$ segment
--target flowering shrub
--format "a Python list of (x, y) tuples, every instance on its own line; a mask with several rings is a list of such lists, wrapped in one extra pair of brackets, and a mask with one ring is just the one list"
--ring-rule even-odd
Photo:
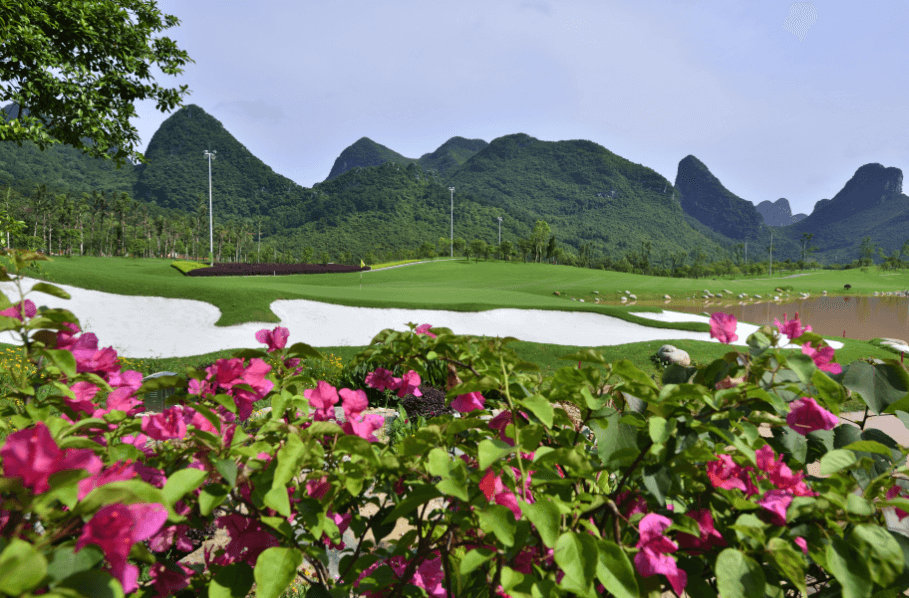
[[(447, 395), (460, 417), (439, 416), (392, 446), (375, 441), (380, 421), (365, 415), (366, 394), (303, 375), (298, 360), (319, 356), (309, 345), (289, 342), (286, 328), (257, 333), (264, 350), (243, 350), (206, 368), (142, 383), (140, 374), (128, 370), (65, 310), (34, 309), (23, 296), (15, 306), (0, 295), (0, 328), (19, 331), (36, 370), (14, 395), (21, 402), (2, 409), (0, 499), (0, 594), (31, 595), (244, 596), (256, 582), (258, 595), (276, 597), (299, 576), (309, 587), (308, 595), (413, 596), (652, 596), (666, 590), (727, 598), (795, 595), (816, 584), (842, 596), (895, 596), (909, 587), (909, 538), (885, 528), (884, 509), (907, 513), (905, 450), (881, 432), (851, 426), (838, 418), (847, 387), (875, 413), (892, 412), (909, 423), (909, 377), (896, 361), (840, 367), (821, 338), (792, 320), (749, 336), (747, 353), (731, 352), (702, 368), (668, 367), (659, 385), (625, 359), (609, 365), (592, 349), (564, 357), (573, 364), (558, 370), (544, 391), (535, 364), (521, 361), (506, 345), (515, 339), (476, 340), (425, 324), (405, 332), (384, 330), (352, 365), (393, 364), (370, 370), (366, 384), (403, 396), (416, 390), (430, 366), (448, 369)], [(175, 558), (194, 549), (191, 532), (213, 524), (227, 531), (229, 542), (221, 549), (205, 548), (203, 564), (187, 565)], [(143, 408), (136, 396), (166, 386), (178, 388), (162, 413), (134, 419)], [(710, 332), (725, 344), (736, 340), (734, 317), (714, 313)], [(573, 403), (595, 438), (589, 441), (554, 403)], [(647, 415), (614, 409), (628, 394), (648, 403)], [(336, 579), (328, 573), (326, 549), (346, 549)], [(381, 544), (401, 517), (413, 527), (400, 540)], [(254, 401), (270, 400), (269, 416), (248, 423)], [(786, 354), (776, 350), (782, 334), (802, 346), (802, 353)], [(15, 274), (43, 255), (14, 252)], [(62, 290), (41, 282), (32, 290), (66, 297)], [(807, 475), (807, 465), (819, 461), (821, 477)], [(334, 419), (339, 403), (346, 417)], [(139, 585), (144, 570), (152, 581)], [(357, 539), (347, 546), (345, 530)]]

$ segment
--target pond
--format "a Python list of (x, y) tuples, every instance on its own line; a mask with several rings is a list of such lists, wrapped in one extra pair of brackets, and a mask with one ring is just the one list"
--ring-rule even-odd
[[(638, 301), (623, 305), (655, 306), (668, 310), (695, 314), (722, 312), (734, 315), (737, 320), (758, 325), (773, 324), (774, 319), (784, 321), (784, 312), (791, 319), (797, 311), (804, 326), (811, 324), (812, 331), (822, 335), (863, 340), (875, 338), (894, 338), (909, 341), (909, 298), (897, 296), (862, 296), (858, 297), (838, 296), (820, 296), (801, 299), (785, 298), (778, 302), (769, 302), (753, 299), (744, 301), (712, 300), (694, 300)], [(622, 305), (611, 301), (604, 304)]]

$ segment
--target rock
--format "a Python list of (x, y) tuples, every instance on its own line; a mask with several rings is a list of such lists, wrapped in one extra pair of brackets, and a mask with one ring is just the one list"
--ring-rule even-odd
[(705, 294), (710, 295), (710, 291), (705, 289), (703, 292)]
[(623, 292), (626, 293), (624, 294), (629, 295), (630, 293), (630, 291), (627, 290)]
[(560, 293), (558, 291), (554, 291), (554, 293), (553, 294), (557, 296), (560, 296)]
[(827, 295), (827, 291), (825, 290), (823, 290), (822, 293), (825, 297)]
[(709, 295), (702, 295), (703, 300), (704, 299), (708, 299), (709, 297)]
[(667, 294), (665, 296), (664, 294), (664, 299), (671, 299), (671, 296)]
[(780, 297), (778, 296), (774, 296), (774, 301), (779, 301), (780, 299)]
[(592, 291), (593, 294), (599, 294), (598, 291)]
[(781, 292), (781, 293), (784, 291), (780, 288), (779, 287), (775, 288), (776, 293), (777, 292)]
[(760, 296), (762, 295), (756, 294), (752, 296), (755, 298), (759, 299), (763, 298)]
[(428, 420), (438, 415), (445, 414), (455, 414), (454, 410), (445, 406), (445, 402), (446, 394), (445, 390), (433, 387), (423, 383), (418, 387), (422, 395), (418, 397), (413, 394), (404, 395), (401, 404), (407, 414), (409, 419), (416, 419), (417, 416), (422, 416)]
[(717, 298), (722, 298), (723, 296), (723, 294), (721, 293), (714, 296)]
[(873, 294), (873, 296), (879, 296), (879, 292), (875, 291)]
[(621, 296), (621, 302), (623, 302), (623, 303), (627, 301), (627, 298), (623, 296), (622, 298)]
[(585, 302), (585, 300), (583, 299), (578, 300), (581, 302)]
[(670, 363), (685, 366), (690, 366), (690, 357), (688, 353), (671, 345), (662, 345), (657, 353), (658, 357), (663, 361), (667, 361)]
[(637, 299), (636, 295), (632, 294), (628, 296), (630, 297), (629, 298), (633, 300), (635, 300)]
[(577, 301), (577, 299), (573, 297), (572, 296), (571, 300), (576, 301)]
[(732, 292), (731, 291), (724, 289), (723, 292), (727, 294), (730, 294), (731, 296)]

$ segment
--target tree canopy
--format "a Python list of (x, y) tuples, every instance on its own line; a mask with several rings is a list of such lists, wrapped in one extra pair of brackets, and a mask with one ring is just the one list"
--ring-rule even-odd
[(154, 0), (66, 0), (1, 0), (0, 5), (0, 101), (12, 101), (20, 108), (0, 123), (0, 139), (14, 142), (34, 141), (42, 151), (53, 144), (66, 143), (96, 158), (113, 159), (119, 168), (126, 159), (145, 163), (143, 155), (135, 149), (140, 137), (128, 118), (136, 116), (134, 101), (155, 98), (160, 111), (165, 112), (181, 105), (181, 97), (187, 94), (187, 85), (172, 90), (151, 82), (150, 66), (155, 63), (165, 74), (176, 75), (183, 72), (180, 67), (193, 60), (168, 37), (152, 37), (155, 33), (179, 24), (177, 17), (160, 13)]

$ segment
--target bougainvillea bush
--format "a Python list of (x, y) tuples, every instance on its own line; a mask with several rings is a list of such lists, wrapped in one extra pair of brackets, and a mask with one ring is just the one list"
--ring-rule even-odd
[[(458, 414), (439, 416), (392, 446), (376, 441), (382, 418), (366, 415), (367, 395), (306, 376), (299, 361), (320, 356), (281, 327), (257, 333), (262, 350), (243, 350), (204, 369), (143, 383), (141, 373), (122, 369), (115, 354), (65, 310), (39, 309), (22, 294), (14, 303), (0, 296), (0, 328), (18, 331), (36, 371), (24, 386), (9, 390), (10, 405), (0, 412), (4, 423), (0, 445), (0, 593), (19, 596), (246, 596), (255, 581), (257, 596), (277, 597), (299, 576), (308, 586), (307, 596), (432, 597), (657, 596), (664, 591), (709, 597), (794, 596), (815, 586), (825, 596), (896, 596), (909, 587), (909, 538), (887, 529), (884, 511), (907, 516), (905, 450), (884, 434), (841, 422), (840, 407), (849, 392), (862, 398), (871, 413), (892, 412), (909, 423), (909, 377), (898, 362), (836, 364), (833, 350), (795, 318), (763, 328), (748, 338), (748, 351), (730, 353), (702, 368), (669, 367), (658, 383), (624, 359), (609, 365), (592, 349), (564, 357), (572, 364), (557, 371), (545, 392), (536, 365), (521, 361), (507, 345), (515, 339), (475, 340), (429, 324), (381, 332), (352, 364), (392, 364), (402, 375), (378, 366), (365, 378), (371, 388), (405, 395), (417, 391), (429, 364), (446, 364), (448, 405)], [(205, 548), (203, 563), (188, 565), (179, 560), (195, 548), (194, 535), (211, 525), (226, 530), (229, 540), (222, 549)], [(162, 413), (139, 418), (142, 393), (166, 386), (178, 389)], [(710, 333), (724, 344), (737, 340), (735, 318), (714, 313)], [(39, 254), (13, 251), (11, 269), (0, 278), (13, 281)], [(557, 402), (577, 405), (590, 437), (575, 428)], [(271, 401), (271, 416), (241, 427), (261, 399)], [(648, 403), (647, 414), (616, 410), (630, 395)], [(327, 551), (344, 549), (337, 578), (329, 574)], [(397, 541), (386, 538), (401, 517), (413, 528)], [(803, 346), (797, 355), (776, 350), (783, 336)], [(30, 291), (65, 297), (64, 291), (41, 282)], [(818, 462), (821, 476), (807, 475), (807, 464)]]

